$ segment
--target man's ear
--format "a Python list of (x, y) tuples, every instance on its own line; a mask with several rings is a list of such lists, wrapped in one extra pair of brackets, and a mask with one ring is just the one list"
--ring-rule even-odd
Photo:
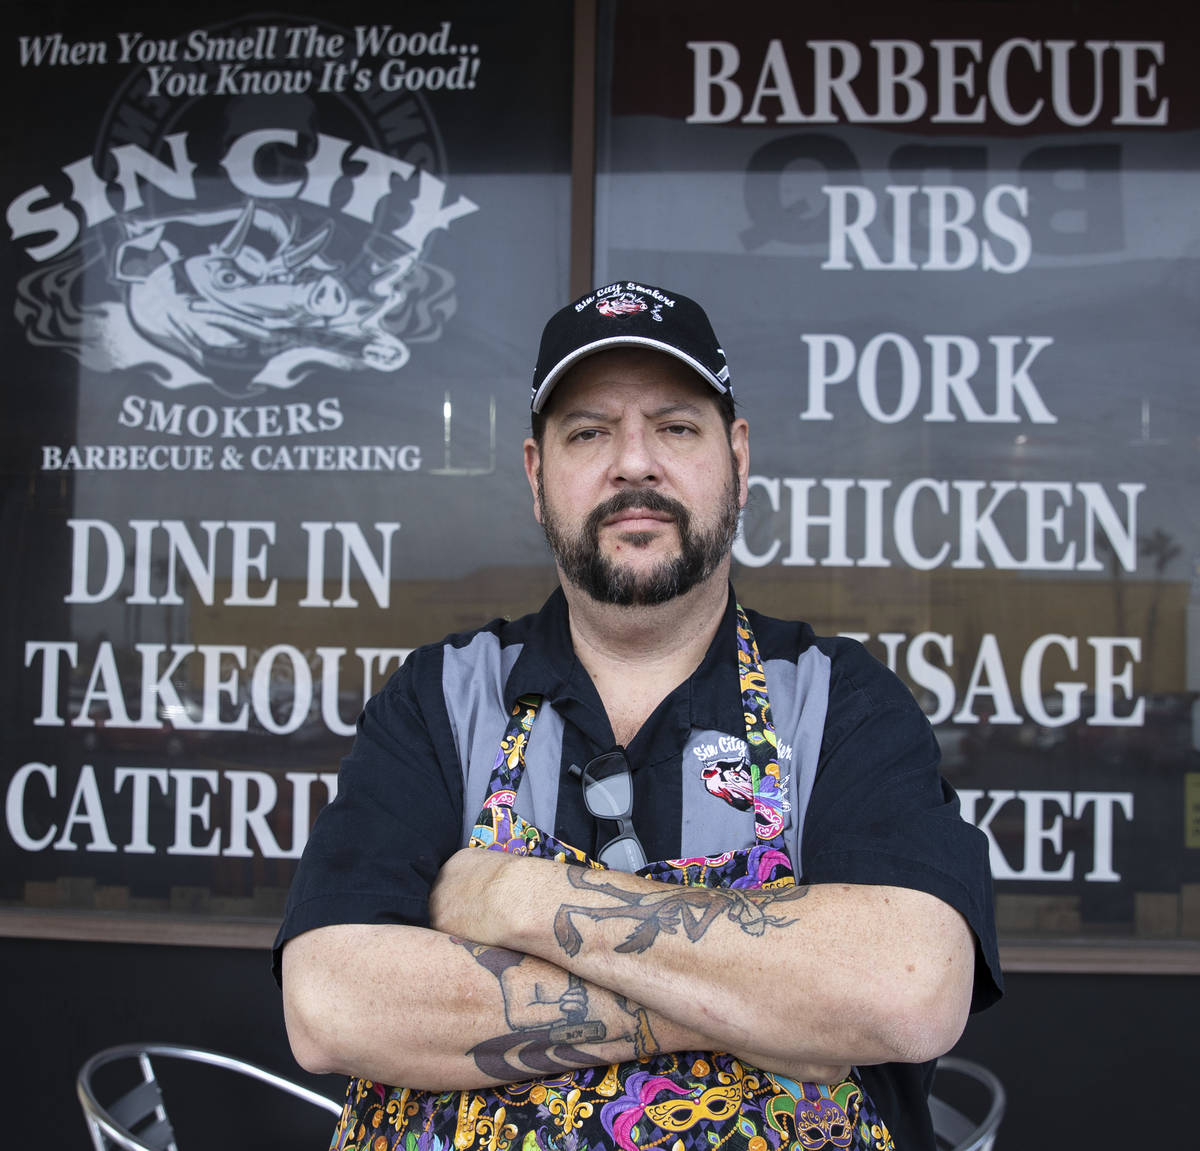
[(748, 500), (749, 457), (749, 430), (747, 421), (742, 417), (734, 420), (730, 428), (730, 443), (739, 476), (739, 506), (744, 508)]
[(523, 444), (525, 473), (532, 493), (535, 519), (539, 524), (543, 522), (538, 490), (538, 473), (541, 467), (540, 450), (536, 440), (528, 437)]

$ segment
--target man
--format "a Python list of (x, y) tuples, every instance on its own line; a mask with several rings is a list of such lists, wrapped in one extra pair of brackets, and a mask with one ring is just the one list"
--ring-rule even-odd
[(933, 1060), (956, 1042), (968, 1013), (1000, 995), (986, 848), (937, 774), (937, 742), (908, 690), (858, 645), (741, 609), (729, 587), (730, 551), (749, 480), (749, 426), (735, 415), (726, 359), (701, 308), (672, 291), (623, 282), (595, 290), (548, 321), (533, 381), (533, 436), (524, 443), (525, 470), (562, 584), (540, 613), (419, 648), (365, 710), (334, 801), (316, 821), (279, 936), (286, 1021), (300, 1064), (353, 1076), (335, 1147), (407, 1148), (734, 1148), (933, 1148), (926, 1098)]

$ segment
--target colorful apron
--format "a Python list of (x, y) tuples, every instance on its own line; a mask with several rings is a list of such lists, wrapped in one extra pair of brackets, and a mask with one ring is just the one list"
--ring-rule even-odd
[[(822, 1151), (895, 1151), (891, 1136), (855, 1075), (837, 1084), (802, 1083), (747, 1065), (732, 1055), (716, 1052), (647, 1053), (630, 1062), (571, 1070), (541, 1078), (470, 1091), (426, 1092), (352, 1079), (330, 1151), (596, 1151), (662, 1148), (666, 1151)], [(751, 765), (756, 842), (753, 846), (710, 857), (648, 863), (638, 874), (664, 882), (714, 888), (781, 888), (796, 882), (783, 840), (784, 804), (764, 672), (749, 621), (738, 606), (738, 662)], [(542, 697), (526, 696), (518, 700), (498, 752), (484, 806), (470, 839), (471, 846), (603, 868), (602, 864), (525, 821), (512, 808), (525, 766), (525, 749)], [(589, 1041), (588, 1023), (566, 1021), (528, 1033), (531, 1042), (569, 1044)], [(512, 1036), (503, 1036), (492, 1054), (485, 1042), (473, 1051), (478, 1062), (499, 1076), (509, 1065), (503, 1061)], [(489, 967), (488, 955), (506, 955), (501, 949), (481, 949), (480, 962)]]

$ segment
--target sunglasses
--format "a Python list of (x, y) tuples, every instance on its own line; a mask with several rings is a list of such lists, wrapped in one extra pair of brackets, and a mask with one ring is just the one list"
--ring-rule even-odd
[(631, 770), (623, 750), (615, 749), (591, 759), (582, 769), (572, 765), (571, 772), (580, 775), (585, 806), (594, 818), (609, 820), (618, 823), (618, 833), (599, 850), (597, 859), (611, 869), (633, 872), (645, 866), (647, 861), (644, 849), (634, 830), (631, 818), (633, 794)]

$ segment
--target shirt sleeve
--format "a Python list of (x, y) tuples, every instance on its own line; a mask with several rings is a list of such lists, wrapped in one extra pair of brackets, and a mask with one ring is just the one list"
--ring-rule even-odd
[(906, 686), (855, 641), (820, 641), (832, 659), (829, 704), (818, 769), (804, 827), (802, 863), (805, 883), (843, 882), (900, 886), (926, 891), (958, 910), (970, 925), (976, 939), (976, 966), (972, 1010), (986, 1008), (1003, 994), (995, 926), (992, 884), (986, 836), (961, 818), (958, 797), (938, 773), (940, 750), (930, 725)]
[(369, 701), (359, 719), (354, 744), (339, 770), (337, 796), (317, 816), (293, 881), (272, 957), (277, 980), (282, 947), (290, 938), (317, 927), (347, 923), (428, 925), (428, 894), (443, 862), (459, 847), (462, 818), (462, 775), (450, 733), (442, 689), (440, 646), (416, 650), (379, 693)]

